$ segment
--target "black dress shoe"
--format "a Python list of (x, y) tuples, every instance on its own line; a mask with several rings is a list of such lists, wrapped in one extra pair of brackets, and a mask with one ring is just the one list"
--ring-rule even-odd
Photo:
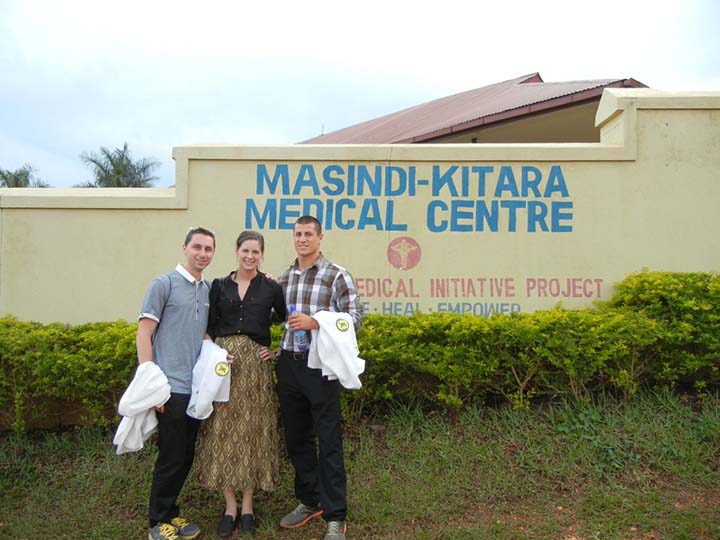
[(240, 531), (244, 534), (253, 535), (256, 531), (256, 523), (255, 518), (253, 514), (242, 514), (239, 519), (239, 527)]
[(217, 533), (222, 537), (227, 537), (231, 536), (235, 528), (235, 519), (232, 515), (224, 514), (218, 524)]

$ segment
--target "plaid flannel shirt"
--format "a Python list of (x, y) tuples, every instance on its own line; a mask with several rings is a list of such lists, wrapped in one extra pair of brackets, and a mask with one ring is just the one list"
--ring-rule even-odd
[[(311, 316), (322, 310), (348, 313), (353, 319), (355, 330), (359, 331), (364, 313), (352, 276), (347, 270), (333, 263), (321, 254), (312, 266), (303, 271), (299, 269), (297, 260), (280, 276), (280, 283), (283, 288), (288, 309), (293, 304), (297, 306), (297, 311)], [(281, 344), (281, 348), (288, 351), (295, 351), (293, 333), (286, 329)]]

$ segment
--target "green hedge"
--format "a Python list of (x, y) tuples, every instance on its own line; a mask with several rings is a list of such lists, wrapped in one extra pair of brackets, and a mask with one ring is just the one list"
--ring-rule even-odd
[(630, 276), (616, 286), (616, 293), (607, 305), (613, 308), (637, 312), (659, 322), (663, 329), (662, 339), (655, 350), (656, 357), (649, 368), (652, 380), (661, 382), (694, 384), (699, 388), (720, 382), (720, 276), (708, 273), (654, 273), (647, 272)]
[[(584, 400), (597, 391), (614, 392), (630, 398), (640, 385), (680, 385), (703, 392), (720, 381), (720, 279), (716, 274), (646, 272), (630, 276), (616, 286), (616, 293), (610, 301), (589, 308), (574, 310), (561, 309), (489, 317), (442, 313), (407, 316), (368, 315), (358, 339), (362, 357), (368, 362), (362, 391), (343, 394), (346, 414), (374, 411), (392, 401), (430, 400), (451, 411), (471, 402), (503, 399), (518, 407), (527, 407), (533, 397), (568, 396)], [(24, 322), (8, 317), (0, 319), (0, 411), (16, 431), (23, 431), (41, 411), (36, 405), (46, 399), (60, 399), (84, 404), (88, 423), (113, 421), (108, 414), (130, 380), (135, 366), (135, 325), (124, 321), (73, 326)], [(275, 327), (273, 333), (276, 343), (283, 328)]]
[(115, 408), (120, 396), (132, 377), (136, 363), (135, 340), (136, 324), (121, 321), (69, 326), (57, 323), (48, 325), (18, 321), (12, 317), (0, 318), (0, 414), (4, 423), (11, 425), (15, 431), (22, 432), (44, 412), (43, 405), (51, 400), (84, 405), (85, 423), (106, 423), (110, 420), (106, 415), (108, 409)]
[(502, 396), (518, 407), (526, 407), (533, 396), (570, 396), (583, 400), (596, 391), (616, 392), (630, 398), (641, 385), (679, 385), (701, 391), (720, 382), (720, 277), (711, 273), (679, 273), (643, 272), (628, 277), (616, 286), (616, 293), (611, 300), (586, 309), (568, 310), (560, 308), (524, 314), (498, 315), (488, 318), (454, 314), (418, 314), (408, 317), (369, 316), (359, 339), (362, 356), (368, 361), (365, 388), (349, 400), (360, 400), (363, 407), (390, 399), (429, 398), (448, 408), (457, 408), (468, 402)]

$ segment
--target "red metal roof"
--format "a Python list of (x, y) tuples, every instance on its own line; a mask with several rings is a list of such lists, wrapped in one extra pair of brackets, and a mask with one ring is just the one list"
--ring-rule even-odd
[(528, 75), (438, 99), (319, 136), (302, 142), (302, 144), (375, 144), (428, 142), (438, 137), (467, 130), (545, 110), (561, 107), (595, 98), (601, 95), (604, 87), (646, 87), (634, 79), (616, 79), (558, 82), (544, 82), (538, 73)]

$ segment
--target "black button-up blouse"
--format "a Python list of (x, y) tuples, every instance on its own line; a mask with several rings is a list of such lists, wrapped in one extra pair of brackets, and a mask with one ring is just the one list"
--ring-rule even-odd
[(246, 335), (261, 345), (269, 346), (271, 342), (270, 333), (270, 326), (272, 322), (281, 322), (287, 319), (287, 310), (282, 287), (276, 282), (267, 278), (263, 273), (259, 272), (251, 281), (243, 299), (239, 297), (237, 283), (231, 279), (234, 272), (223, 278), (218, 278), (213, 281), (210, 292), (210, 304), (207, 333), (213, 338), (238, 334)]

